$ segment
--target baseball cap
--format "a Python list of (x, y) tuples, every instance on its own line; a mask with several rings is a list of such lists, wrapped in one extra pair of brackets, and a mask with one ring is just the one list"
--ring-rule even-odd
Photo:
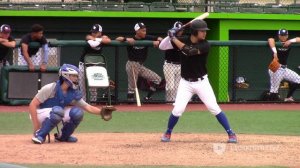
[(278, 32), (278, 36), (279, 35), (283, 36), (288, 35), (288, 30), (284, 29), (280, 29)]
[(9, 25), (5, 24), (3, 24), (2, 26), (1, 24), (0, 31), (2, 33), (10, 33), (11, 31), (11, 29)]
[(134, 27), (134, 30), (137, 31), (142, 28), (146, 28), (145, 24), (141, 22), (137, 23), (136, 23)]
[(180, 29), (183, 25), (180, 21), (178, 21), (174, 23), (173, 28), (177, 28)]
[(95, 24), (91, 27), (93, 28), (89, 31), (94, 32), (102, 32), (102, 26), (99, 24)]

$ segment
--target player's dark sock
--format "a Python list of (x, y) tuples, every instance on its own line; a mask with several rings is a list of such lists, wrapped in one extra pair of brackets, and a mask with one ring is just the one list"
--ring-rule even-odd
[(290, 83), (288, 94), (287, 93), (287, 98), (292, 97), (293, 94), (296, 90), (297, 89), (300, 87), (300, 84), (294, 83)]
[(174, 116), (171, 112), (170, 118), (169, 116), (168, 126), (168, 130), (167, 128), (166, 134), (171, 134), (174, 127), (177, 123), (179, 118), (179, 117)]
[(223, 127), (229, 135), (235, 134), (234, 133), (231, 129), (228, 121), (226, 116), (224, 112), (222, 112), (217, 115), (216, 116), (216, 117), (219, 122)]

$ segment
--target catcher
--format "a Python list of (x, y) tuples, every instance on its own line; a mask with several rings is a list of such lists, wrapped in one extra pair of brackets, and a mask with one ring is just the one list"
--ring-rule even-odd
[(282, 45), (276, 47), (275, 44), (275, 39), (273, 38), (269, 38), (268, 41), (270, 47), (273, 52), (273, 59), (271, 63), (269, 65), (269, 73), (271, 86), (269, 96), (270, 94), (270, 100), (279, 100), (278, 90), (281, 82), (283, 80), (289, 81), (290, 85), (289, 90), (287, 96), (284, 100), (284, 101), (288, 102), (293, 102), (294, 100), (292, 96), (293, 96), (293, 94), (300, 85), (300, 76), (295, 72), (288, 68), (287, 67), (287, 60), (291, 49), (290, 46), (293, 43), (298, 43), (300, 42), (300, 38), (298, 37), (291, 39), (288, 40), (288, 30), (284, 29), (280, 29), (278, 32), (278, 38)]
[(71, 136), (76, 128), (80, 123), (83, 119), (84, 111), (87, 111), (92, 114), (101, 115), (103, 120), (107, 121), (112, 118), (112, 112), (116, 110), (116, 108), (112, 106), (105, 106), (100, 109), (87, 103), (82, 99), (82, 95), (78, 87), (78, 76), (79, 70), (76, 66), (69, 64), (65, 64), (60, 67), (59, 74), (59, 80), (55, 82), (45, 85), (35, 96), (31, 102), (29, 106), (29, 110), (30, 116), (33, 126), (33, 135), (32, 139), (33, 143), (37, 144), (41, 144), (45, 141), (46, 137), (52, 129), (62, 122), (63, 126), (59, 134), (55, 134), (55, 140), (63, 142), (77, 142), (77, 137)]

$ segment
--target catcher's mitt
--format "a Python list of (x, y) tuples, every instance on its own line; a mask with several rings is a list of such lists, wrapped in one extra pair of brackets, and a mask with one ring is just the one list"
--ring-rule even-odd
[(103, 106), (100, 112), (100, 114), (103, 120), (108, 121), (112, 118), (112, 112), (116, 110), (116, 108), (112, 106)]
[(277, 57), (274, 57), (274, 58), (270, 64), (269, 64), (268, 68), (274, 73), (280, 68), (280, 64)]

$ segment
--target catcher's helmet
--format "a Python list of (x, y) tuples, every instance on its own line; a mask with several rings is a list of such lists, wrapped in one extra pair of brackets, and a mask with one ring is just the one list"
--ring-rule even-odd
[(202, 31), (211, 30), (207, 27), (207, 23), (205, 21), (201, 20), (194, 20), (191, 24), (191, 30), (194, 31)]
[(183, 25), (180, 21), (176, 21), (173, 26), (173, 28), (175, 28), (180, 29)]
[(79, 73), (79, 69), (75, 66), (70, 64), (64, 64), (60, 67), (59, 72), (59, 78), (67, 82), (69, 86), (70, 87), (74, 89), (78, 89), (79, 85), (78, 86), (78, 81), (73, 81), (70, 79), (70, 75), (77, 75), (77, 77)]

